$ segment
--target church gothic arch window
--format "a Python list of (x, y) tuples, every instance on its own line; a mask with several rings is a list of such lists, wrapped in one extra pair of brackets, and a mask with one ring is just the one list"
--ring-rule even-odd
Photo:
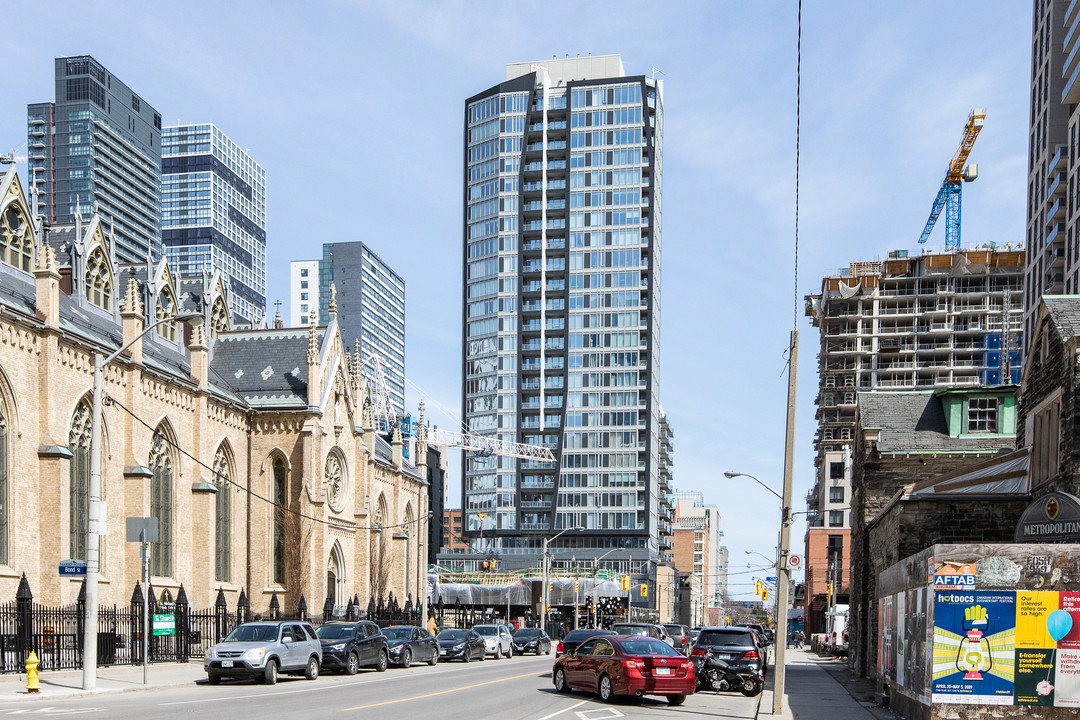
[(0, 219), (0, 261), (26, 272), (31, 272), (34, 245), (33, 236), (25, 214), (19, 206), (12, 202), (4, 211)]
[(90, 404), (84, 400), (77, 407), (70, 426), (68, 444), (72, 457), (70, 461), (69, 508), (70, 557), (74, 559), (87, 560), (87, 528), (89, 504), (90, 450), (92, 421)]
[(228, 331), (229, 329), (229, 315), (224, 301), (219, 297), (214, 300), (211, 312), (210, 323), (210, 333), (211, 337), (216, 337), (218, 333)]
[(347, 480), (344, 462), (338, 450), (334, 449), (328, 454), (325, 466), (325, 478), (327, 499), (332, 509), (336, 512), (342, 512), (345, 497)]
[(112, 311), (113, 291), (113, 279), (105, 254), (100, 247), (95, 247), (91, 252), (87, 260), (85, 283), (85, 294), (89, 302), (107, 311)]
[(8, 430), (9, 426), (7, 409), (3, 397), (0, 395), (0, 564), (8, 564), (9, 558), (8, 523), (9, 494), (8, 469)]
[[(166, 286), (158, 293), (155, 306), (156, 319), (159, 320), (175, 316), (178, 312), (178, 306), (171, 288)], [(178, 327), (178, 322), (167, 322), (158, 326), (157, 333), (163, 338), (174, 343), (177, 341)]]
[(271, 492), (274, 505), (272, 509), (271, 547), (272, 559), (272, 582), (280, 586), (285, 586), (285, 545), (286, 503), (287, 499), (286, 490), (286, 467), (284, 461), (278, 457), (273, 460), (272, 471), (272, 483)]
[(159, 426), (153, 437), (149, 459), (149, 466), (152, 473), (151, 484), (151, 516), (157, 518), (159, 523), (159, 540), (151, 545), (151, 574), (156, 576), (171, 577), (173, 569), (173, 547), (172, 538), (174, 505), (173, 492), (173, 477), (175, 464), (170, 436), (165, 428)]
[(232, 476), (230, 458), (224, 443), (218, 449), (213, 462), (213, 481), (218, 491), (215, 498), (215, 580), (219, 582), (231, 582), (231, 562), (232, 512), (231, 508), (232, 486), (231, 480)]

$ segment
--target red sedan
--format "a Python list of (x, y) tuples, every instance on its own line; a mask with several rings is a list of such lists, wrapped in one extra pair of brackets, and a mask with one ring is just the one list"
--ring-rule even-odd
[(696, 680), (693, 661), (682, 655), (666, 643), (652, 638), (614, 635), (586, 639), (575, 651), (556, 660), (553, 670), (553, 682), (558, 692), (567, 693), (574, 689), (598, 693), (603, 701), (610, 701), (617, 695), (665, 695), (671, 705), (681, 705), (686, 696), (694, 692)]

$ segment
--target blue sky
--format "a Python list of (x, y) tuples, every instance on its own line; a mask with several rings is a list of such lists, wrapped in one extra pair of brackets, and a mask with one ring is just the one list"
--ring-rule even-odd
[[(812, 484), (817, 335), (803, 314), (801, 297), (820, 288), (822, 273), (898, 249), (913, 250), (971, 108), (986, 107), (987, 120), (970, 159), (980, 165), (980, 178), (964, 190), (963, 245), (1023, 243), (1032, 7), (1022, 0), (875, 2), (863, 0), (805, 0), (803, 24), (802, 183), (798, 282), (794, 281), (795, 2), (505, 2), (329, 1), (305, 3), (192, 0), (184, 3), (94, 2), (16, 3), (7, 9), (5, 101), (0, 107), (0, 147), (25, 155), (27, 103), (52, 100), (52, 57), (90, 53), (160, 111), (166, 124), (214, 121), (268, 170), (268, 299), (287, 301), (288, 261), (318, 257), (323, 241), (364, 240), (406, 280), (408, 404), (420, 400), (459, 412), (462, 121), (463, 99), (503, 80), (505, 63), (576, 55), (620, 53), (630, 74), (666, 73), (662, 290), (661, 398), (675, 431), (675, 478), (679, 489), (697, 489), (720, 508), (733, 571), (745, 570), (747, 549), (773, 555), (779, 509), (774, 497), (749, 480), (725, 480), (726, 468), (752, 473), (779, 489), (782, 476), (787, 384), (784, 355), (793, 322), (801, 332), (795, 478), (796, 511)], [(751, 595), (749, 575), (731, 575), (732, 593)], [(940, 227), (927, 244), (940, 249), (944, 241)], [(802, 523), (793, 531), (793, 545), (802, 547)]]

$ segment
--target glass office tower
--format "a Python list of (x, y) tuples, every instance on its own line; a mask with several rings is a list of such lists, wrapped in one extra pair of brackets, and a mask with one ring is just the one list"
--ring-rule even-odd
[(260, 323), (266, 314), (266, 177), (264, 168), (212, 123), (166, 127), (162, 133), (162, 238), (170, 264), (180, 275), (187, 276), (214, 269), (220, 270), (229, 278), (235, 316), (241, 322)]
[(52, 224), (74, 223), (77, 208), (85, 221), (98, 211), (106, 231), (115, 233), (117, 258), (122, 263), (144, 263), (149, 255), (158, 260), (161, 253), (160, 201), (161, 171), (161, 114), (90, 56), (55, 58), (55, 102), (28, 105), (28, 149), (31, 186), (36, 189), (37, 212)]
[(586, 530), (561, 535), (554, 551), (586, 560), (612, 549), (630, 547), (631, 553), (612, 554), (609, 561), (653, 561), (669, 544), (658, 532), (659, 454), (658, 358), (662, 151), (662, 84), (646, 76), (626, 76), (618, 55), (510, 64), (506, 81), (466, 100), (464, 136), (464, 362), (463, 413), (470, 432), (549, 447), (558, 459), (553, 463), (467, 453), (462, 494), (466, 532), (478, 550), (506, 555), (539, 555), (542, 539), (579, 525)]

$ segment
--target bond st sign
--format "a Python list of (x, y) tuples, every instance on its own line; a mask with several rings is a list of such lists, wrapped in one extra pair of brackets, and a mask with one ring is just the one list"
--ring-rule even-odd
[(1080, 498), (1067, 493), (1053, 492), (1039, 497), (1026, 508), (1019, 521), (1015, 535), (1015, 543), (1080, 543)]

